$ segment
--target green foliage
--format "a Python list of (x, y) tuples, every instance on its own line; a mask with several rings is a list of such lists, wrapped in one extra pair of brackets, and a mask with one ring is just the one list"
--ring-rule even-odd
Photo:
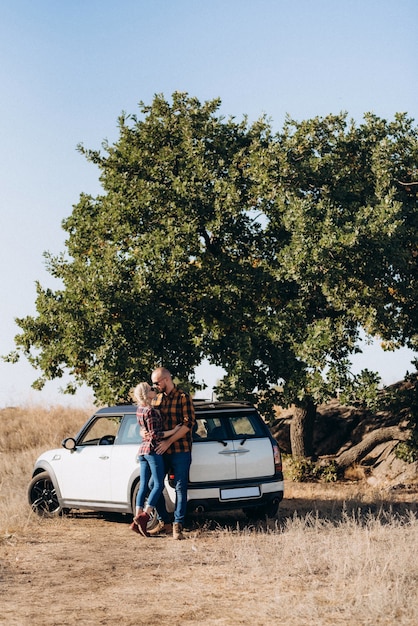
[(396, 457), (408, 463), (412, 463), (418, 461), (418, 439), (415, 437), (408, 442), (402, 442), (397, 445), (395, 452)]
[(417, 131), (406, 117), (399, 115), (390, 123), (367, 114), (363, 125), (357, 128), (341, 115), (298, 122), (289, 119), (261, 160), (264, 174), (253, 168), (254, 187), (259, 186), (257, 207), (265, 220), (262, 243), (269, 276), (267, 300), (259, 298), (260, 310), (254, 314), (251, 330), (234, 345), (233, 358), (225, 364), (229, 376), (219, 389), (233, 395), (233, 390), (257, 389), (265, 400), (265, 389), (281, 381), (282, 391), (270, 399), (281, 405), (306, 404), (307, 396), (315, 403), (325, 402), (340, 390), (342, 399), (360, 401), (371, 407), (376, 403), (378, 380), (376, 374), (365, 371), (355, 378), (351, 374), (350, 355), (359, 351), (360, 327), (370, 336), (379, 336), (388, 350), (399, 345), (417, 346), (417, 292), (416, 273), (417, 205), (416, 192), (400, 183), (417, 179)]
[(251, 125), (218, 116), (219, 99), (202, 103), (186, 94), (174, 92), (171, 104), (158, 94), (150, 106), (140, 102), (140, 115), (122, 115), (119, 120), (119, 140), (113, 145), (104, 142), (102, 151), (79, 149), (99, 169), (103, 193), (95, 198), (84, 194), (62, 226), (67, 235), (66, 252), (55, 257), (46, 254), (48, 271), (62, 283), (56, 291), (37, 286), (37, 315), (17, 320), (23, 332), (16, 337), (17, 351), (7, 358), (15, 360), (23, 353), (41, 373), (37, 386), (68, 371), (73, 378), (68, 393), (84, 382), (92, 388), (98, 401), (106, 403), (127, 399), (131, 386), (148, 377), (154, 366), (164, 364), (183, 382), (197, 388), (193, 370), (205, 358), (228, 371), (217, 390), (218, 397), (255, 399), (268, 419), (275, 404), (322, 402), (335, 396), (337, 388), (344, 397), (373, 402), (378, 379), (369, 372), (353, 378), (349, 356), (358, 351), (361, 327), (370, 336), (379, 336), (388, 348), (418, 345), (417, 322), (416, 246), (418, 226), (416, 185), (418, 154), (417, 130), (405, 115), (397, 115), (391, 123), (369, 114), (358, 127), (343, 114), (299, 122), (289, 119), (276, 135), (265, 117)]
[[(253, 285), (262, 280), (262, 269), (257, 268), (259, 224), (247, 213), (252, 205), (246, 171), (254, 145), (262, 141), (267, 125), (260, 121), (252, 127), (215, 116), (219, 100), (201, 104), (195, 99), (176, 92), (171, 106), (160, 96), (156, 96), (151, 106), (141, 105), (141, 120), (135, 116), (122, 116), (119, 121), (120, 138), (115, 145), (103, 144), (103, 154), (80, 147), (80, 151), (100, 169), (103, 194), (94, 199), (84, 194), (62, 226), (67, 234), (66, 253), (55, 257), (46, 255), (49, 272), (61, 281), (63, 287), (55, 291), (38, 286), (37, 305), (38, 316), (17, 320), (23, 332), (16, 338), (17, 347), (43, 375), (34, 385), (40, 388), (48, 379), (60, 377), (68, 369), (76, 385), (87, 382), (100, 402), (107, 403), (127, 399), (130, 389), (138, 380), (147, 379), (154, 366), (164, 364), (181, 380), (194, 382), (193, 370), (209, 352), (214, 340), (242, 335), (242, 320), (252, 318)], [(71, 384), (66, 391), (75, 391)]]
[(341, 404), (346, 405), (351, 404), (353, 405), (358, 404), (363, 407), (373, 410), (378, 409), (380, 401), (379, 390), (380, 376), (375, 372), (366, 369), (361, 371), (358, 375), (352, 377), (344, 384), (340, 398)]
[(289, 455), (284, 455), (285, 463), (285, 477), (294, 482), (313, 482), (317, 481), (324, 482), (335, 482), (338, 478), (338, 469), (337, 465), (334, 461), (326, 462), (321, 461), (317, 462), (311, 460), (307, 458), (296, 458)]

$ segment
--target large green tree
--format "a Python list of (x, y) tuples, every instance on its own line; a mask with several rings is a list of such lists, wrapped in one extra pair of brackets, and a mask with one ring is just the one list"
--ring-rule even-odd
[[(280, 378), (283, 384), (275, 400), (285, 404), (293, 401), (297, 406), (291, 428), (292, 452), (302, 456), (312, 454), (312, 430), (316, 404), (331, 398), (339, 388), (343, 399), (373, 395), (378, 379), (372, 372), (364, 372), (355, 378), (351, 373), (350, 355), (358, 350), (361, 328), (371, 337), (379, 337), (386, 348), (406, 345), (417, 350), (417, 244), (418, 238), (417, 175), (418, 153), (417, 130), (405, 115), (397, 115), (391, 123), (368, 114), (358, 127), (344, 115), (312, 119), (301, 123), (288, 119), (282, 132), (274, 138), (273, 147), (263, 151), (264, 170), (254, 170), (254, 181), (259, 183), (258, 206), (265, 225), (263, 232), (264, 258), (272, 277), (281, 287), (260, 313), (264, 322), (260, 332), (268, 349), (265, 355), (260, 348), (260, 335), (256, 339), (253, 359), (244, 357), (228, 363), (228, 378), (220, 385), (225, 389), (229, 383), (248, 390), (252, 386), (258, 360), (270, 383)], [(287, 346), (285, 361), (275, 365), (269, 344)], [(266, 399), (271, 402), (271, 392)]]
[(103, 193), (94, 199), (84, 194), (62, 226), (67, 233), (66, 252), (57, 257), (47, 256), (49, 271), (63, 283), (55, 292), (38, 285), (37, 316), (17, 320), (23, 332), (16, 337), (17, 351), (11, 359), (22, 353), (43, 373), (36, 386), (69, 370), (75, 385), (88, 383), (99, 402), (110, 403), (128, 398), (130, 388), (160, 363), (169, 366), (181, 380), (195, 384), (192, 371), (205, 357), (228, 372), (217, 389), (221, 396), (256, 398), (267, 415), (274, 402), (296, 403), (300, 412), (294, 422), (294, 452), (301, 455), (310, 454), (312, 418), (316, 404), (335, 394), (337, 388), (348, 396), (373, 387), (377, 377), (367, 372), (356, 378), (350, 374), (350, 355), (358, 349), (361, 328), (371, 337), (379, 336), (389, 347), (404, 345), (417, 348), (417, 130), (405, 115), (397, 115), (391, 123), (368, 114), (358, 127), (343, 114), (299, 122), (288, 119), (282, 131), (274, 135), (269, 120), (263, 118), (252, 124), (219, 116), (219, 99), (202, 104), (186, 94), (174, 93), (171, 104), (158, 94), (150, 106), (140, 104), (140, 116), (122, 116), (119, 121), (119, 139), (112, 145), (104, 144), (101, 152), (79, 148), (99, 169)]
[(181, 380), (193, 380), (193, 370), (208, 352), (207, 335), (241, 335), (240, 319), (251, 319), (254, 285), (258, 278), (257, 268), (259, 225), (249, 214), (250, 186), (245, 169), (255, 147), (267, 140), (268, 126), (263, 120), (249, 127), (245, 119), (239, 123), (215, 115), (220, 103), (216, 100), (202, 104), (184, 94), (174, 93), (172, 105), (157, 95), (149, 107), (141, 103), (141, 116), (122, 116), (119, 121), (119, 140), (113, 145), (104, 144), (102, 151), (79, 149), (99, 168), (103, 194), (95, 198), (83, 194), (63, 226), (68, 236), (65, 255), (47, 258), (50, 273), (62, 281), (62, 288), (54, 291), (37, 286), (37, 316), (17, 320), (23, 331), (16, 339), (17, 346), (43, 374), (34, 385), (41, 388), (46, 380), (62, 376), (67, 369), (77, 385), (85, 382), (92, 388), (99, 402), (108, 403), (126, 399), (133, 384), (149, 376), (151, 369), (161, 363), (171, 368)]

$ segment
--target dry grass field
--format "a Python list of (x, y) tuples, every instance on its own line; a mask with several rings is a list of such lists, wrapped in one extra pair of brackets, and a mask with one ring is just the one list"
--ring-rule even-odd
[(142, 538), (128, 530), (129, 519), (123, 516), (105, 516), (90, 512), (77, 512), (58, 519), (41, 519), (32, 513), (26, 499), (26, 490), (34, 460), (41, 451), (59, 445), (62, 438), (75, 433), (92, 411), (59, 408), (20, 407), (0, 411), (0, 623), (8, 626), (139, 625), (269, 625), (298, 626), (313, 625), (414, 625), (418, 623), (418, 525), (417, 492), (411, 489), (376, 492), (359, 483), (321, 484), (299, 484), (286, 481), (286, 494), (277, 519), (255, 525), (247, 523), (244, 516), (227, 516), (192, 522), (183, 542), (174, 542), (170, 537)]

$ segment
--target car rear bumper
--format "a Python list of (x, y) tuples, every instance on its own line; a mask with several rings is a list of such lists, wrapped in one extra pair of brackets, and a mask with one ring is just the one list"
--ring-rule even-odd
[(255, 483), (252, 481), (249, 483), (243, 483), (239, 484), (233, 483), (208, 487), (200, 486), (197, 488), (189, 486), (188, 495), (188, 502), (187, 509), (189, 513), (202, 513), (208, 511), (218, 511), (236, 509), (253, 508), (281, 502), (284, 492), (284, 485), (283, 481), (276, 481), (268, 483)]

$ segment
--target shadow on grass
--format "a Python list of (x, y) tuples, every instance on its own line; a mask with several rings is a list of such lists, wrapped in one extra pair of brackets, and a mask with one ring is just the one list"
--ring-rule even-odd
[(383, 523), (391, 523), (395, 519), (406, 522), (410, 519), (411, 515), (418, 516), (418, 506), (416, 501), (406, 501), (402, 502), (378, 499), (366, 502), (356, 498), (343, 500), (343, 499), (326, 500), (316, 499), (308, 500), (304, 498), (294, 498), (283, 501), (278, 517), (281, 525), (287, 521), (296, 517), (304, 518), (308, 516), (338, 525), (350, 518), (354, 519), (359, 523), (365, 523), (372, 518), (378, 519)]
[(189, 528), (203, 527), (207, 529), (226, 528), (233, 528), (244, 529), (250, 527), (263, 530), (285, 529), (288, 524), (297, 518), (306, 520), (328, 523), (336, 526), (351, 519), (360, 525), (367, 524), (371, 519), (378, 520), (383, 524), (391, 524), (395, 521), (401, 525), (409, 523), (412, 517), (418, 518), (418, 510), (417, 491), (407, 493), (403, 501), (378, 497), (365, 501), (361, 498), (333, 498), (299, 497), (285, 498), (280, 505), (276, 518), (254, 520), (248, 519), (244, 512), (228, 512), (208, 515), (195, 516), (190, 519)]
[[(229, 529), (242, 530), (251, 528), (261, 530), (285, 529), (292, 520), (298, 519), (313, 520), (338, 525), (350, 519), (361, 525), (368, 523), (373, 519), (385, 524), (396, 522), (400, 524), (407, 524), (414, 517), (418, 517), (418, 506), (417, 489), (404, 493), (401, 499), (377, 497), (365, 499), (361, 497), (347, 498), (336, 496), (332, 498), (302, 497), (293, 497), (285, 498), (280, 505), (276, 518), (267, 518), (255, 520), (247, 517), (244, 511), (226, 511), (187, 516), (185, 530), (197, 530), (202, 529), (209, 530)], [(75, 510), (68, 513), (69, 517), (84, 519), (100, 519), (112, 523), (129, 525), (133, 516), (119, 513)]]

